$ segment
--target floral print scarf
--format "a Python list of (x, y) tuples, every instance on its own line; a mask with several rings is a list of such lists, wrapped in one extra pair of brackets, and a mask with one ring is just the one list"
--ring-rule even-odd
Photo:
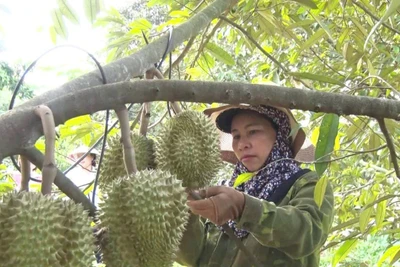
[[(291, 131), (289, 118), (286, 113), (273, 107), (259, 105), (261, 106), (253, 106), (250, 108), (265, 116), (275, 125), (277, 130), (275, 143), (266, 161), (261, 169), (248, 181), (236, 187), (236, 189), (249, 195), (265, 200), (267, 200), (282, 183), (282, 182), (291, 178), (300, 168), (293, 159), (293, 154), (290, 147), (291, 142), (289, 136)], [(235, 167), (232, 177), (229, 181), (226, 180), (221, 182), (222, 185), (226, 185), (233, 187), (235, 181), (238, 176), (243, 173), (249, 172), (245, 166), (240, 162), (238, 162)], [(248, 232), (245, 230), (236, 228), (236, 223), (233, 221), (229, 221), (228, 224), (234, 231), (236, 236), (240, 238), (247, 236)]]

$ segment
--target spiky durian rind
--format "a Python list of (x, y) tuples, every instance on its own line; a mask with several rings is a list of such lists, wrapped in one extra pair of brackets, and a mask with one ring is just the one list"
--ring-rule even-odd
[(165, 127), (157, 137), (156, 142), (156, 161), (160, 169), (167, 170), (174, 174), (183, 181), (183, 186), (191, 188), (200, 188), (209, 185), (215, 175), (221, 166), (221, 161), (219, 147), (219, 134), (216, 127), (209, 118), (202, 113), (194, 111), (185, 111), (169, 120)]
[(17, 266), (21, 267), (50, 266), (89, 266), (93, 259), (93, 247), (94, 241), (87, 213), (84, 212), (82, 207), (70, 201), (64, 201), (39, 194), (35, 192), (21, 192), (7, 194), (0, 205), (0, 248), (1, 252), (0, 259), (2, 266)]
[[(99, 183), (99, 187), (104, 190), (105, 190), (109, 187), (113, 180), (123, 176), (127, 175), (124, 163), (122, 145), (120, 141), (120, 135), (111, 137), (108, 141), (108, 146), (105, 152), (100, 171)], [(146, 137), (137, 133), (131, 132), (131, 138), (132, 142), (135, 152), (135, 159), (138, 171), (140, 171), (149, 168), (155, 168), (154, 144), (153, 140)]]
[(178, 249), (188, 217), (188, 210), (185, 204), (186, 200), (186, 195), (180, 180), (168, 172), (157, 170), (145, 170), (125, 178), (115, 181), (108, 193), (108, 200), (102, 204), (100, 217), (102, 226), (108, 228), (108, 240), (111, 244), (112, 250), (112, 255), (107, 256), (108, 250), (104, 250), (104, 259), (107, 265), (110, 258), (114, 258), (110, 264), (116, 266), (114, 261), (118, 260), (120, 264), (130, 263), (130, 266), (150, 267), (155, 266), (166, 267), (172, 265), (174, 255)]

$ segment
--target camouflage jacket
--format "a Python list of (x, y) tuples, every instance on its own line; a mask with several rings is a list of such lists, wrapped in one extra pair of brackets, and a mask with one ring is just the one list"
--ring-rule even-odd
[[(250, 234), (241, 239), (244, 244), (263, 266), (286, 267), (313, 267), (319, 266), (319, 249), (325, 242), (332, 223), (334, 213), (333, 208), (333, 191), (331, 185), (327, 185), (324, 201), (319, 209), (314, 199), (314, 192), (318, 177), (316, 173), (308, 170), (301, 170), (277, 189), (268, 201), (245, 195), (245, 205), (242, 215), (237, 221), (237, 226), (250, 232)], [(186, 266), (231, 267), (251, 266), (250, 262), (246, 255), (238, 249), (233, 241), (213, 224), (205, 221), (197, 216), (191, 215), (177, 255), (177, 262)]]

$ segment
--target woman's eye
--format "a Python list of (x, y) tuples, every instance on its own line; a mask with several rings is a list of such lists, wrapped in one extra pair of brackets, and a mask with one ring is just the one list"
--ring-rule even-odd
[(251, 135), (256, 133), (258, 131), (256, 130), (250, 130), (249, 133)]
[(238, 140), (239, 138), (240, 140), (240, 136), (238, 135), (234, 135), (233, 138), (234, 139)]

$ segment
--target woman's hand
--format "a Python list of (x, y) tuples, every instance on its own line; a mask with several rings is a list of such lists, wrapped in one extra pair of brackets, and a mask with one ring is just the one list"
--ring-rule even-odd
[(224, 186), (216, 186), (214, 187), (210, 187), (206, 189), (199, 192), (201, 197), (206, 199), (198, 200), (194, 200), (189, 197), (187, 204), (193, 213), (201, 216), (208, 219), (217, 225), (221, 225), (225, 224), (228, 220), (232, 220), (237, 219), (240, 217), (244, 207), (245, 202), (245, 198), (243, 193), (236, 190), (232, 188)]

